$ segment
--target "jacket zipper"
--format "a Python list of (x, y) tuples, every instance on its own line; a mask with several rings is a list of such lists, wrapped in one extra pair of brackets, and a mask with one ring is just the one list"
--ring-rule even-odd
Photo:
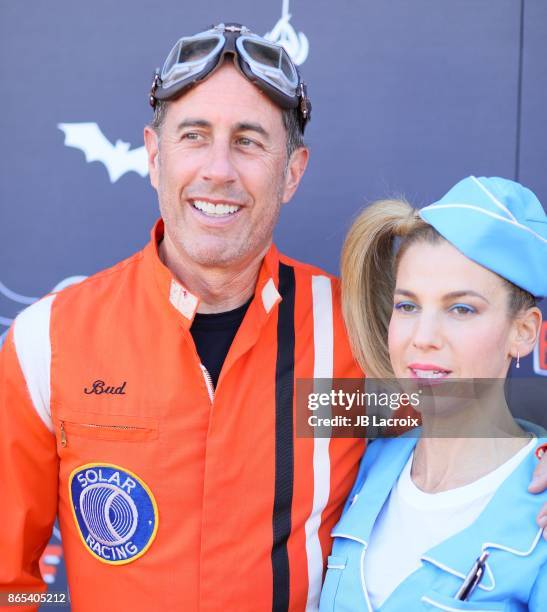
[[(85, 427), (103, 429), (126, 430), (141, 430), (146, 428), (136, 426), (124, 425), (105, 425), (89, 423), (78, 423), (78, 426)], [(61, 446), (66, 447), (68, 442), (67, 437), (65, 426), (65, 420), (60, 420)]]
[(203, 375), (208, 393), (211, 403), (214, 401), (215, 392), (214, 387), (211, 376), (207, 369), (200, 362), (200, 365)]

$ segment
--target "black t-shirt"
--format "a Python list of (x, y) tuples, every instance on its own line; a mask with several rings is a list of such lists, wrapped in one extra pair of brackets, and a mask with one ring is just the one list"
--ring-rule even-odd
[(230, 347), (252, 299), (237, 308), (227, 312), (208, 314), (196, 313), (190, 330), (201, 362), (210, 373), (214, 386), (216, 387), (222, 366), (228, 353)]

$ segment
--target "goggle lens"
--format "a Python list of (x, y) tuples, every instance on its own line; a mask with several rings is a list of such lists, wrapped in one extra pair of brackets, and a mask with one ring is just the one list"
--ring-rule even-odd
[(195, 62), (211, 55), (211, 54), (215, 49), (219, 41), (218, 37), (216, 38), (211, 38), (195, 40), (192, 41), (188, 40), (182, 42), (180, 49), (178, 60), (179, 63)]
[[(260, 70), (257, 76), (264, 76), (280, 89), (293, 95), (298, 83), (298, 76), (293, 65), (284, 49), (276, 45), (270, 45), (261, 40), (257, 41), (252, 38), (243, 36), (238, 40), (238, 44), (249, 62), (253, 71)], [(292, 91), (287, 91), (287, 84)], [(263, 71), (263, 75), (259, 74)]]
[(161, 74), (163, 85), (166, 88), (172, 85), (178, 80), (182, 78), (187, 78), (200, 72), (205, 64), (209, 61), (221, 50), (224, 43), (224, 37), (217, 34), (209, 34), (205, 35), (185, 38), (180, 39), (174, 46), (164, 64)]

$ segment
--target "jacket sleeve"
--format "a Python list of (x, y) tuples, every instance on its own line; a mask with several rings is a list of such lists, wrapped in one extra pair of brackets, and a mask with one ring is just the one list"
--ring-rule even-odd
[(541, 566), (541, 567), (538, 573), (537, 578), (532, 589), (528, 605), (528, 610), (531, 612), (544, 612), (547, 600), (547, 562)]
[[(58, 465), (55, 437), (52, 431), (50, 416), (48, 424), (49, 399), (49, 376), (45, 377), (43, 372), (33, 372), (33, 366), (40, 358), (39, 334), (33, 335), (35, 330), (27, 325), (29, 316), (20, 321), (21, 326), (18, 338), (15, 328), (11, 329), (0, 352), (0, 575), (0, 599), (5, 600), (9, 592), (45, 592), (47, 587), (40, 574), (39, 559), (51, 535), (57, 509)], [(42, 332), (49, 343), (49, 319), (47, 330)], [(21, 607), (11, 608), (19, 610), (25, 609)], [(32, 605), (26, 609), (36, 609)], [(34, 380), (35, 373), (39, 380)]]

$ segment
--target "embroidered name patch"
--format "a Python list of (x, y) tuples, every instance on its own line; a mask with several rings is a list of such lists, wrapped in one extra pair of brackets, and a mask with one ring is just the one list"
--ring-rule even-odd
[(104, 563), (118, 565), (124, 564), (134, 561), (146, 552), (154, 540), (158, 526), (158, 516), (157, 507), (153, 494), (145, 483), (133, 473), (119, 466), (108, 464), (93, 463), (77, 467), (71, 474), (69, 480), (69, 492), (74, 518), (82, 541), (91, 554)]

